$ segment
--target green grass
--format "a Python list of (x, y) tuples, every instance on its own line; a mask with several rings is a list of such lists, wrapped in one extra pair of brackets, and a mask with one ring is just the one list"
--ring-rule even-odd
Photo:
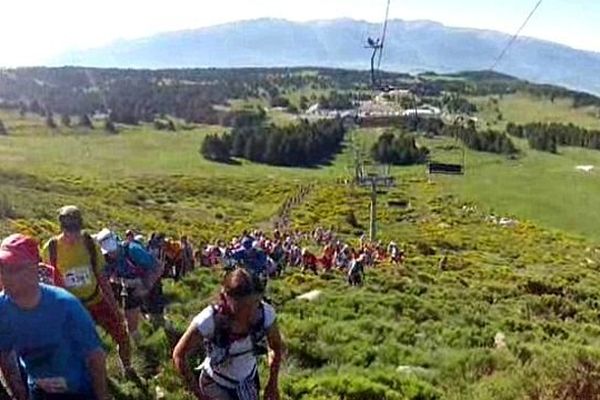
[[(559, 155), (528, 150), (523, 143), (524, 155), (516, 160), (509, 160), (504, 157), (466, 151), (466, 173), (465, 177), (440, 178), (436, 177), (435, 181), (440, 183), (467, 201), (471, 201), (481, 205), (490, 212), (536, 221), (545, 227), (559, 229), (581, 235), (594, 240), (600, 240), (600, 233), (597, 228), (600, 223), (600, 212), (595, 205), (600, 189), (600, 177), (597, 170), (588, 173), (577, 171), (576, 165), (591, 165), (600, 166), (600, 152), (575, 148), (561, 148)], [(461, 162), (458, 153), (455, 162)]]
[[(52, 227), (53, 213), (62, 203), (77, 203), (89, 209), (88, 213), (92, 224), (150, 226), (154, 229), (164, 229), (174, 235), (184, 230), (206, 239), (214, 239), (214, 235), (238, 231), (243, 224), (258, 224), (270, 220), (287, 195), (304, 181), (336, 180), (346, 173), (341, 164), (321, 168), (303, 169), (269, 167), (244, 161), (239, 165), (218, 164), (203, 159), (198, 151), (205, 134), (223, 131), (220, 127), (201, 126), (189, 131), (165, 132), (155, 131), (151, 126), (123, 127), (118, 135), (110, 135), (99, 129), (88, 131), (61, 128), (57, 130), (48, 130), (41, 119), (35, 118), (22, 119), (13, 114), (3, 113), (0, 117), (9, 128), (9, 137), (0, 137), (0, 157), (2, 161), (0, 187), (18, 216), (17, 227), (29, 226), (37, 234), (48, 235)], [(13, 229), (15, 223), (0, 219), (0, 230), (5, 233)]]
[(479, 107), (480, 112), (478, 116), (485, 122), (490, 122), (494, 128), (504, 128), (505, 124), (510, 121), (520, 124), (535, 122), (543, 122), (570, 123), (590, 129), (600, 129), (600, 113), (598, 108), (593, 107), (573, 108), (571, 100), (557, 98), (553, 103), (550, 99), (536, 97), (522, 93), (503, 96), (502, 97), (494, 96), (498, 101), (498, 108), (504, 118), (500, 121), (497, 120), (496, 106), (491, 104), (489, 97), (478, 97), (470, 99)]
[[(573, 170), (579, 164), (600, 165), (600, 152), (562, 148), (559, 156), (527, 151), (517, 162), (492, 155), (468, 152), (466, 177), (426, 179), (423, 166), (392, 169), (398, 185), (380, 194), (378, 212), (380, 239), (400, 242), (409, 256), (404, 268), (385, 264), (367, 272), (366, 285), (359, 289), (347, 287), (341, 274), (307, 276), (291, 271), (270, 286), (269, 294), (277, 308), (279, 321), (289, 352), (281, 377), (282, 399), (290, 400), (523, 399), (530, 400), (585, 399), (585, 390), (599, 394), (597, 379), (600, 369), (598, 316), (600, 300), (598, 294), (600, 257), (591, 240), (597, 237), (592, 228), (599, 225), (592, 201), (599, 191), (596, 174), (582, 175)], [(223, 128), (203, 127), (174, 133), (158, 132), (149, 127), (124, 128), (114, 137), (99, 131), (84, 133), (70, 130), (48, 131), (41, 120), (1, 114), (12, 135), (0, 139), (0, 234), (23, 230), (44, 238), (56, 231), (55, 209), (70, 202), (82, 206), (90, 230), (107, 225), (121, 230), (132, 227), (148, 232), (161, 229), (172, 235), (187, 232), (197, 245), (238, 234), (244, 229), (268, 223), (286, 197), (294, 194), (298, 185), (312, 183), (314, 188), (302, 203), (291, 212), (292, 227), (307, 230), (319, 225), (330, 227), (353, 244), (368, 226), (369, 191), (338, 183), (352, 173), (352, 144), (328, 166), (312, 169), (276, 168), (244, 162), (241, 166), (215, 164), (202, 159), (197, 152), (203, 135)], [(110, 360), (115, 398), (131, 400), (151, 399), (157, 385), (167, 393), (166, 399), (189, 399), (169, 360), (173, 337), (144, 325), (144, 337), (136, 352), (136, 364), (147, 380), (146, 392), (116, 378), (114, 348)], [(167, 315), (179, 333), (210, 300), (217, 289), (219, 274), (202, 269), (179, 283), (166, 282), (166, 293), (170, 303)], [(418, 139), (432, 149), (437, 159), (455, 160), (461, 152), (441, 149), (454, 143), (446, 139), (432, 141)], [(514, 214), (522, 221), (514, 228), (503, 228), (485, 221), (492, 207), (499, 215)], [(351, 141), (365, 153), (382, 130), (358, 130)], [(318, 302), (301, 303), (295, 297), (314, 288), (324, 291)], [(499, 331), (506, 336), (506, 349), (496, 349), (493, 340)], [(409, 200), (409, 208), (390, 207), (391, 200)], [(469, 211), (462, 207), (473, 200), (479, 206)], [(445, 270), (438, 267), (442, 256), (449, 258)], [(560, 228), (589, 238), (543, 228)], [(352, 213), (358, 224), (349, 225)]]

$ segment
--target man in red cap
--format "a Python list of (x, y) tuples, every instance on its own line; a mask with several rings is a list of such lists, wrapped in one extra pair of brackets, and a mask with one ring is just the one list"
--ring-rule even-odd
[[(108, 398), (106, 374), (106, 358), (93, 321), (78, 299), (63, 289), (39, 283), (38, 266), (40, 259), (37, 241), (27, 236), (17, 234), (7, 237), (0, 245), (0, 278), (5, 289), (0, 294), (0, 370), (15, 400), (103, 400)], [(27, 376), (27, 386), (23, 383), (17, 360), (17, 356)]]

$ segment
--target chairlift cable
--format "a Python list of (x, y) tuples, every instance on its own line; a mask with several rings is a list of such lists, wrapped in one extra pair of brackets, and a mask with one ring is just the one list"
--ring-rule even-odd
[(377, 68), (378, 72), (380, 70), (382, 59), (384, 47), (387, 31), (389, 18), (389, 14), (391, 2), (391, 0), (388, 0), (387, 3), (385, 18), (382, 33), (380, 46), (379, 53)]
[(494, 71), (504, 57), (507, 53), (510, 48), (516, 41), (519, 37), (521, 33), (540, 6), (544, 0), (538, 0), (538, 1), (523, 23), (512, 37), (489, 69), (489, 71)]

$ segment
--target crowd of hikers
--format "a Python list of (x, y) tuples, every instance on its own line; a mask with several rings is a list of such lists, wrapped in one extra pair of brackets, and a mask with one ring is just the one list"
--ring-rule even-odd
[(360, 240), (359, 247), (355, 247), (338, 239), (333, 231), (318, 227), (313, 232), (307, 233), (300, 232), (282, 233), (276, 230), (270, 236), (259, 230), (252, 232), (243, 232), (241, 236), (233, 238), (229, 243), (219, 241), (213, 245), (208, 245), (195, 254), (199, 265), (207, 267), (222, 265), (226, 269), (232, 269), (241, 263), (246, 266), (255, 274), (264, 280), (279, 276), (288, 269), (295, 269), (314, 274), (330, 272), (335, 270), (344, 272), (350, 285), (362, 285), (365, 269), (383, 261), (389, 261), (395, 264), (403, 264), (405, 256), (404, 251), (393, 241), (386, 246), (382, 243), (370, 243), (363, 234)]
[[(136, 380), (137, 374), (132, 365), (132, 347), (140, 340), (139, 325), (145, 317), (156, 327), (164, 325), (165, 302), (162, 291), (162, 279), (167, 278), (180, 279), (196, 267), (223, 267), (225, 273), (217, 299), (194, 318), (173, 350), (173, 363), (184, 379), (189, 390), (202, 400), (253, 400), (259, 398), (259, 375), (257, 369), (257, 357), (269, 353), (270, 372), (263, 398), (269, 400), (279, 399), (278, 377), (284, 347), (277, 326), (275, 309), (264, 300), (268, 281), (292, 269), (314, 274), (336, 270), (343, 271), (350, 285), (362, 285), (365, 268), (387, 258), (398, 265), (404, 261), (404, 252), (395, 244), (371, 244), (362, 238), (357, 249), (340, 241), (332, 231), (319, 228), (310, 233), (282, 233), (276, 230), (269, 236), (260, 231), (244, 232), (227, 244), (221, 241), (195, 251), (185, 235), (177, 241), (166, 238), (164, 234), (154, 233), (148, 239), (130, 230), (121, 238), (107, 227), (92, 236), (84, 231), (82, 212), (76, 206), (65, 206), (57, 212), (61, 231), (40, 247), (37, 240), (27, 235), (13, 234), (0, 243), (0, 373), (0, 399), (31, 400), (102, 400), (110, 398), (107, 387), (106, 355), (95, 326), (102, 328), (117, 346), (122, 376)], [(190, 369), (189, 357), (204, 349), (205, 359), (196, 370)], [(323, 248), (320, 254), (301, 246), (308, 244), (313, 248)]]

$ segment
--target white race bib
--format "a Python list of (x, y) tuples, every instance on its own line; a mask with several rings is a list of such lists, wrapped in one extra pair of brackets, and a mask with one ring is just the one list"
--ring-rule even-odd
[(72, 269), (65, 275), (64, 279), (65, 287), (69, 289), (85, 287), (92, 283), (92, 278), (93, 274), (90, 266), (85, 266)]

